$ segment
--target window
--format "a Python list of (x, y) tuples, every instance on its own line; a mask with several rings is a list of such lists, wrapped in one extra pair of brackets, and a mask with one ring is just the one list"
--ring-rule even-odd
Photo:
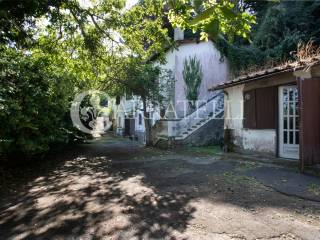
[(142, 116), (143, 115), (139, 114), (139, 125), (142, 125)]
[(100, 105), (104, 107), (108, 107), (108, 99), (106, 98), (100, 100)]
[(118, 127), (121, 127), (121, 117), (118, 117)]
[(276, 129), (277, 125), (277, 120), (278, 98), (278, 87), (267, 87), (265, 88), (260, 88), (244, 92), (244, 120), (243, 122), (244, 128), (253, 129)]

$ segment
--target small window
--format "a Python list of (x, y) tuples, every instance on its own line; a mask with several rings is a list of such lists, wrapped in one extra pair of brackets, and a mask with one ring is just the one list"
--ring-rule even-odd
[(106, 98), (100, 100), (100, 105), (103, 107), (108, 107), (108, 99)]
[(142, 116), (143, 115), (139, 114), (139, 125), (142, 125)]

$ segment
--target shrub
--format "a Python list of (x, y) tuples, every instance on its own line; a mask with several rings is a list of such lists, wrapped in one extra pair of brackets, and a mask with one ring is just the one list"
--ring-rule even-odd
[(47, 151), (52, 143), (62, 142), (65, 143), (69, 141), (73, 131), (69, 116), (70, 101), (73, 97), (74, 89), (73, 85), (74, 77), (63, 69), (57, 67), (48, 55), (24, 53), (15, 49), (3, 47), (0, 53), (0, 155), (4, 156), (19, 156), (23, 155), (27, 158)]

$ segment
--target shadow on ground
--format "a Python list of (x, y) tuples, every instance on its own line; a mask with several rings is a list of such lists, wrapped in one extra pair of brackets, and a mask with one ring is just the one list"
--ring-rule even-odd
[[(142, 154), (139, 146), (129, 143), (124, 150), (122, 143), (110, 143), (112, 152), (104, 151), (104, 144), (95, 146), (89, 145), (83, 147), (81, 155), (73, 159), (68, 160), (51, 170), (48, 175), (38, 177), (30, 182), (10, 196), (2, 196), (2, 202), (0, 210), (0, 233), (1, 239), (16, 238), (28, 239), (69, 238), (76, 237), (97, 238), (108, 235), (115, 235), (119, 238), (127, 239), (133, 237), (162, 238), (166, 236), (170, 236), (173, 231), (183, 231), (195, 210), (187, 206), (190, 198), (182, 192), (159, 191), (150, 181), (148, 173), (127, 169), (124, 163), (120, 164), (113, 163), (113, 156), (115, 160), (121, 160)], [(144, 163), (136, 163), (137, 166)]]
[(58, 164), (42, 173), (8, 193), (2, 193), (0, 209), (0, 239), (60, 239), (73, 238), (98, 239), (109, 235), (117, 239), (148, 239), (152, 238), (173, 239), (180, 234), (185, 232), (194, 219), (197, 207), (192, 203), (203, 200), (217, 204), (230, 204), (249, 211), (261, 207), (284, 208), (290, 211), (294, 210), (305, 209), (306, 205), (313, 208), (319, 207), (319, 205), (289, 198), (267, 190), (251, 179), (242, 177), (234, 173), (247, 170), (248, 166), (212, 160), (202, 164), (192, 155), (178, 155), (172, 152), (144, 148), (132, 142), (112, 140), (107, 140), (83, 146)]

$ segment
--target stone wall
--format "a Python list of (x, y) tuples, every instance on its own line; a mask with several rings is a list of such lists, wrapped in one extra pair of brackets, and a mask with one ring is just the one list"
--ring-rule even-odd
[(223, 140), (223, 133), (224, 119), (212, 119), (203, 126), (193, 133), (184, 139), (182, 140), (175, 141), (175, 145), (199, 146), (204, 146), (221, 144)]

